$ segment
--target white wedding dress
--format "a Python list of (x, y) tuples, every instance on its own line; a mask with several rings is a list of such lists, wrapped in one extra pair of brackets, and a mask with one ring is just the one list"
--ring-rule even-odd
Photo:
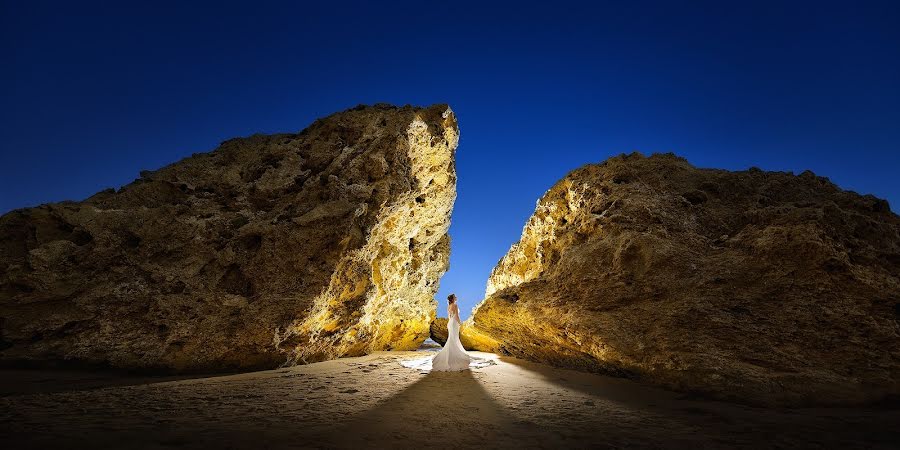
[(459, 319), (457, 309), (450, 309), (448, 321), (448, 335), (447, 340), (440, 352), (432, 358), (432, 370), (437, 371), (456, 371), (468, 369), (471, 362), (476, 359), (467, 354), (463, 347), (459, 338)]
[(447, 341), (439, 352), (433, 357), (428, 357), (399, 361), (402, 366), (427, 372), (432, 371), (459, 371), (472, 368), (483, 368), (497, 363), (493, 359), (480, 358), (467, 354), (460, 341), (459, 336), (458, 308), (448, 309), (448, 334)]

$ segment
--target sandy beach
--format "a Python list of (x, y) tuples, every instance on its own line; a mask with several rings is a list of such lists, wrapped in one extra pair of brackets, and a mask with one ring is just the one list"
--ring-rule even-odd
[(358, 358), (347, 358), (278, 370), (190, 379), (129, 378), (28, 370), (3, 370), (0, 426), (5, 448), (204, 448), (491, 448), (754, 447), (892, 448), (900, 439), (900, 411), (893, 409), (799, 409), (771, 410), (692, 398), (626, 380), (560, 369), (491, 354), (475, 353), (496, 360), (496, 365), (455, 373), (424, 372), (402, 366), (400, 362), (426, 357), (431, 353), (421, 352), (381, 352)]

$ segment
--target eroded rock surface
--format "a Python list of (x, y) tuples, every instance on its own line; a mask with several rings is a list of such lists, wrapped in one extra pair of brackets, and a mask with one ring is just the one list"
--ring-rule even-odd
[(455, 197), (454, 151), (458, 141), (456, 118), (445, 104), (424, 108), (377, 106), (356, 108), (318, 120), (299, 134), (260, 135), (226, 141), (213, 152), (198, 154), (156, 171), (142, 173), (140, 178), (118, 191), (105, 190), (81, 202), (66, 202), (13, 211), (0, 217), (0, 361), (73, 361), (139, 369), (196, 370), (226, 370), (271, 367), (286, 363), (319, 360), (386, 349), (413, 349), (428, 336), (436, 305), (432, 299), (449, 259), (448, 221)]
[(808, 171), (798, 175), (754, 169), (738, 172), (694, 168), (685, 160), (672, 155), (641, 156), (633, 153), (573, 171), (544, 194), (518, 241), (492, 272), (484, 299), (461, 332), (479, 348), (568, 367), (635, 377), (674, 389), (756, 404), (845, 404), (875, 401), (900, 391), (900, 220), (883, 200), (846, 191)]
[(431, 339), (443, 346), (446, 342), (448, 337), (448, 319), (439, 317), (434, 319), (430, 326), (430, 335)]

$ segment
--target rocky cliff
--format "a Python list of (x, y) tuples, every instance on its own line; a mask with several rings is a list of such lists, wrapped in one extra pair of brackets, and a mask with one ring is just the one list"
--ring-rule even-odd
[(740, 172), (698, 169), (672, 154), (647, 157), (632, 153), (573, 171), (543, 195), (519, 239), (490, 274), (485, 297), (462, 331), (477, 348), (574, 368), (634, 377), (674, 389), (743, 402), (772, 405), (847, 404), (874, 401), (900, 392), (900, 220), (883, 200), (841, 190), (826, 179), (807, 171), (799, 175), (754, 169)]
[(157, 171), (142, 172), (140, 178), (119, 190), (105, 190), (81, 202), (66, 202), (13, 211), (0, 218), (0, 362), (78, 362), (136, 369), (197, 370), (230, 370), (267, 367), (389, 349), (413, 349), (428, 336), (435, 309), (433, 296), (448, 265), (449, 245), (447, 230), (455, 193), (454, 151), (458, 141), (457, 120), (446, 105), (419, 108), (380, 105), (356, 108), (321, 119), (298, 134), (262, 135), (226, 141), (213, 152), (197, 154)]

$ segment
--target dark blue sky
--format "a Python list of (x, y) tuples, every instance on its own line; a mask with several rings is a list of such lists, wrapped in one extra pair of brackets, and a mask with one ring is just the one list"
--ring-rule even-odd
[(461, 140), (458, 151), (459, 193), (453, 218), (451, 270), (443, 280), (439, 299), (452, 291), (460, 294), (464, 315), (481, 297), (488, 272), (516, 239), (540, 195), (569, 170), (623, 152), (675, 151), (698, 166), (743, 169), (753, 165), (770, 170), (813, 170), (846, 188), (888, 199), (896, 211), (900, 199), (900, 2), (741, 2), (614, 2), (629, 6), (551, 2), (541, 6), (455, 2), (322, 2), (333, 6), (286, 6), (264, 1), (198, 6), (149, 2), (147, 6), (90, 5), (80, 2), (2, 2), (0, 9), (0, 100), (0, 212), (62, 199), (81, 199), (105, 187), (118, 187), (134, 179), (140, 170), (157, 168), (195, 152), (211, 150), (228, 137), (301, 130), (318, 117), (362, 103), (450, 103), (460, 120)]

